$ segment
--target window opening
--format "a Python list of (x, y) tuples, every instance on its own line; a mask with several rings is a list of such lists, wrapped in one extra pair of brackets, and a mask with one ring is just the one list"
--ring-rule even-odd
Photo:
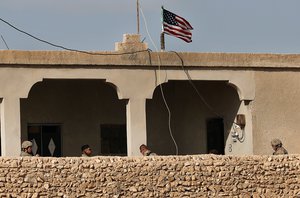
[(44, 156), (61, 157), (62, 153), (61, 152), (61, 127), (60, 125), (52, 124), (29, 124), (28, 127), (28, 140), (32, 141), (33, 143), (33, 154), (39, 154), (40, 156)]
[(126, 156), (127, 154), (127, 146), (126, 129), (126, 125), (124, 124), (103, 124), (105, 125), (101, 125), (101, 153), (102, 155), (119, 156)]

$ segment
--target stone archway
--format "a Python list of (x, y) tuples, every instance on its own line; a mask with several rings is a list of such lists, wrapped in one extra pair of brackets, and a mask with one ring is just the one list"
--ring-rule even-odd
[(99, 155), (103, 154), (103, 144), (101, 137), (101, 126), (124, 126), (126, 131), (126, 101), (118, 99), (117, 93), (114, 87), (111, 83), (107, 83), (103, 80), (81, 79), (46, 79), (35, 84), (31, 89), (26, 99), (21, 99), (21, 135), (22, 139), (28, 139), (28, 126), (40, 126), (56, 125), (61, 127), (61, 140), (62, 156), (80, 156), (80, 147), (84, 144), (88, 144), (94, 149), (94, 155)]
[[(171, 129), (178, 146), (179, 154), (204, 154), (208, 152), (207, 141), (208, 136), (207, 129), (207, 122), (209, 119), (222, 118), (224, 123), (224, 144), (230, 136), (230, 131), (233, 123), (242, 103), (236, 90), (231, 86), (229, 86), (228, 81), (192, 81), (198, 91), (198, 93), (191, 85), (189, 81), (185, 80), (177, 81), (175, 80), (162, 84), (164, 95), (170, 109), (171, 115)], [(147, 101), (147, 135), (148, 145), (156, 149), (156, 152), (163, 154), (175, 154), (175, 147), (170, 136), (168, 126), (168, 113), (162, 98), (161, 92), (158, 86), (153, 93), (153, 99)], [(226, 153), (225, 146), (221, 152), (222, 153)]]

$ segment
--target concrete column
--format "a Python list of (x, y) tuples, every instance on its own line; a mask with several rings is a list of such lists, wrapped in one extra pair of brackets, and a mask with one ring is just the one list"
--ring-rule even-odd
[(136, 156), (141, 155), (139, 151), (139, 146), (142, 144), (146, 144), (147, 139), (146, 128), (146, 98), (132, 98), (128, 100), (127, 109), (127, 148), (128, 156)]
[(1, 113), (1, 144), (2, 156), (19, 156), (21, 151), (21, 147), (20, 140), (21, 142), (20, 111), (20, 98), (14, 97), (4, 97), (1, 103), (1, 109), (0, 107)]

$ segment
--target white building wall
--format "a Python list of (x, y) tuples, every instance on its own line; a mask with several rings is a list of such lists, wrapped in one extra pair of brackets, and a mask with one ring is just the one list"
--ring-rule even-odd
[[(5, 68), (7, 69), (0, 68), (0, 80), (0, 95), (5, 96), (2, 98), (9, 98), (11, 94), (18, 93), (20, 98), (27, 98), (29, 91), (35, 83), (44, 79), (105, 79), (115, 85), (119, 99), (132, 99), (136, 98), (143, 99), (151, 98), (156, 86), (158, 85), (157, 79), (157, 75), (154, 70), (138, 69), (76, 69), (72, 68), (68, 69), (64, 68), (60, 69), (42, 68)], [(236, 86), (242, 89), (239, 92), (239, 97), (246, 98), (252, 97), (252, 92), (247, 89), (253, 90), (252, 86), (247, 86), (247, 84), (253, 84), (252, 72), (246, 72), (206, 71), (192, 70), (190, 73), (194, 80), (225, 80), (240, 83)], [(147, 142), (146, 135), (146, 124), (143, 124), (133, 129), (136, 131), (127, 131), (133, 134), (134, 138), (132, 141), (136, 144), (129, 144), (130, 155), (140, 155), (137, 146), (142, 143)], [(186, 80), (187, 78), (185, 73), (180, 70), (168, 70), (167, 73), (161, 72), (161, 77), (164, 81), (173, 80)], [(10, 143), (10, 145), (21, 144), (18, 140), (21, 132), (17, 129), (10, 129), (13, 131), (7, 134), (17, 134), (13, 137), (17, 137), (14, 143)], [(140, 111), (141, 115), (137, 117), (135, 121), (131, 123), (131, 129), (134, 123), (138, 123), (140, 119), (145, 119), (145, 110)], [(13, 147), (13, 154), (18, 156), (20, 147)], [(74, 155), (75, 152), (67, 151), (65, 147), (63, 151), (67, 154)], [(15, 113), (14, 122), (18, 124), (19, 115), (18, 117)], [(244, 79), (244, 81), (238, 81), (237, 75)], [(6, 135), (8, 130), (3, 130), (3, 138)], [(145, 134), (141, 136), (134, 135), (137, 133)], [(244, 88), (249, 92), (243, 92)], [(7, 78), (6, 76), (11, 76), (11, 78)], [(0, 118), (4, 119), (5, 115)], [(75, 108), (76, 103), (74, 105)]]

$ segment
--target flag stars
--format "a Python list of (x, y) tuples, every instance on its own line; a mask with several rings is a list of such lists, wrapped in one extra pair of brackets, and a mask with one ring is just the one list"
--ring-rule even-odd
[(178, 25), (178, 24), (175, 19), (175, 15), (174, 15), (168, 11), (165, 10), (163, 15), (164, 17), (164, 21), (172, 25)]

